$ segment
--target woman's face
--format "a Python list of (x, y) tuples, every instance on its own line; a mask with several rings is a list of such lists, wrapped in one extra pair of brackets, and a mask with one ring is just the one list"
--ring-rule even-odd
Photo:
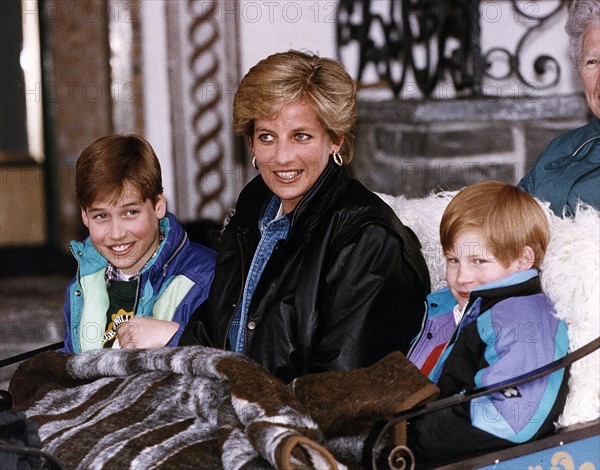
[(312, 105), (308, 103), (294, 102), (283, 106), (275, 119), (258, 119), (254, 121), (254, 132), (251, 145), (256, 158), (256, 162), (263, 179), (271, 191), (280, 198), (285, 213), (291, 212), (313, 185), (326, 167), (331, 153), (339, 151), (342, 141), (333, 143), (320, 122)]
[(582, 79), (587, 102), (591, 110), (596, 117), (600, 118), (600, 26), (596, 23), (592, 23), (587, 29), (583, 37), (582, 54), (582, 58), (580, 68), (580, 74)]

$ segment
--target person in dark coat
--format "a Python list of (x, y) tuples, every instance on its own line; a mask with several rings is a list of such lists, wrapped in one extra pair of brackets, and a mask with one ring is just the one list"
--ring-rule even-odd
[(272, 54), (254, 66), (243, 79), (234, 99), (234, 125), (236, 132), (245, 136), (253, 154), (252, 163), (260, 173), (241, 192), (233, 215), (227, 223), (220, 240), (215, 277), (207, 303), (197, 310), (183, 335), (180, 345), (200, 344), (232, 350), (248, 355), (285, 382), (308, 373), (331, 370), (347, 370), (371, 365), (393, 351), (407, 352), (411, 341), (419, 330), (429, 289), (429, 275), (415, 235), (380, 198), (346, 173), (346, 165), (352, 160), (354, 143), (353, 132), (356, 116), (356, 84), (337, 61), (296, 51)]

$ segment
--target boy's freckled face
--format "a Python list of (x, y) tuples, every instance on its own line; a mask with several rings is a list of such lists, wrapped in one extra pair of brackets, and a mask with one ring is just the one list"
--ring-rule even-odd
[(480, 230), (466, 230), (459, 233), (451, 249), (445, 255), (447, 263), (446, 272), (446, 281), (451, 292), (462, 310), (468, 301), (470, 292), (478, 287), (501, 279), (520, 270), (518, 259), (514, 261), (507, 267), (503, 266), (493, 255), (493, 248)]
[(93, 203), (91, 207), (82, 210), (82, 218), (84, 223), (89, 230), (91, 241), (100, 254), (116, 267), (121, 269), (124, 274), (131, 275), (138, 273), (158, 248), (160, 241), (158, 220), (164, 217), (166, 212), (166, 205), (163, 195), (159, 195), (155, 204), (150, 200), (143, 201), (139, 191), (129, 183), (125, 183), (122, 196), (115, 205), (106, 200), (100, 200)]

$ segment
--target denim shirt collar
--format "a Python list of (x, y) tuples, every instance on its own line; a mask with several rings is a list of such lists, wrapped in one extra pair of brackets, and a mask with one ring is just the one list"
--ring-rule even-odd
[(289, 222), (288, 214), (284, 214), (283, 216), (277, 217), (280, 209), (281, 203), (280, 199), (274, 195), (273, 196), (268, 204), (265, 209), (263, 215), (259, 221), (259, 229), (262, 235), (271, 223), (282, 219), (287, 217), (287, 222)]

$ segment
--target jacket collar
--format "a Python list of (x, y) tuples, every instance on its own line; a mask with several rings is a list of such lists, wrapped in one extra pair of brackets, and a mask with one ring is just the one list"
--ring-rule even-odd
[(571, 153), (559, 157), (551, 161), (545, 165), (545, 169), (548, 170), (564, 167), (574, 162), (586, 157), (588, 153), (585, 149), (588, 146), (596, 144), (600, 144), (600, 119), (593, 114), (589, 123), (581, 129), (582, 133), (577, 136), (577, 146)]
[(590, 122), (591, 129), (597, 134), (600, 134), (600, 118), (594, 115), (592, 115)]
[(345, 190), (350, 181), (343, 166), (338, 166), (331, 158), (327, 165), (315, 183), (290, 214), (291, 218), (290, 238), (296, 234), (301, 234), (313, 227), (322, 219), (325, 208), (330, 207), (339, 194)]
[[(316, 224), (321, 218), (325, 209), (330, 206), (333, 199), (346, 188), (350, 181), (344, 168), (336, 165), (331, 158), (322, 173), (307, 193), (300, 201), (296, 207), (289, 215), (291, 219), (290, 238), (296, 234), (302, 234)], [(243, 188), (236, 206), (236, 217), (240, 226), (252, 230), (258, 230), (257, 223), (261, 218), (267, 206), (274, 194), (269, 189), (260, 174)]]
[[(479, 298), (486, 302), (490, 300), (496, 303), (509, 297), (528, 295), (541, 292), (541, 286), (538, 271), (534, 268), (514, 273), (497, 281), (483, 285), (472, 291), (467, 309)], [(451, 310), (457, 302), (452, 295), (448, 287), (444, 287), (428, 295), (428, 302), (431, 306), (440, 307), (440, 313), (444, 313)]]
[(507, 298), (532, 295), (542, 293), (539, 275), (537, 270), (533, 268), (527, 270), (514, 273), (498, 281), (481, 286), (471, 292), (469, 303), (465, 311), (469, 310), (476, 300), (480, 299), (480, 312), (487, 311), (497, 303)]
[[(142, 274), (148, 272), (157, 272), (157, 265), (166, 271), (170, 262), (174, 257), (183, 247), (187, 241), (187, 235), (173, 214), (167, 212), (166, 216), (160, 220), (160, 227), (164, 234), (164, 239), (159, 246), (157, 250), (156, 256), (150, 259), (148, 263), (142, 271)], [(83, 242), (71, 241), (71, 250), (77, 261), (79, 266), (79, 273), (82, 277), (96, 272), (106, 267), (107, 261), (94, 247), (89, 236)]]

